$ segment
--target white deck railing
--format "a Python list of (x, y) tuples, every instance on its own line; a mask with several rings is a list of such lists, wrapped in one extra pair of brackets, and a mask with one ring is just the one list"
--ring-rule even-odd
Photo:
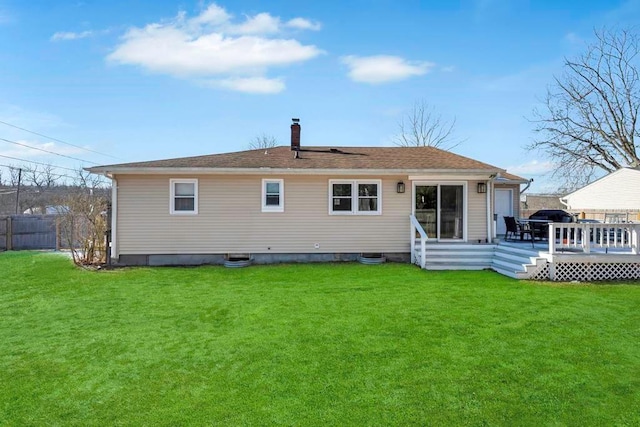
[(560, 252), (567, 249), (579, 249), (586, 253), (590, 253), (594, 250), (603, 249), (606, 253), (610, 249), (616, 249), (616, 252), (628, 252), (634, 254), (639, 254), (640, 224), (636, 223), (549, 223), (549, 253), (552, 254)]
[(415, 264), (416, 262), (416, 230), (420, 235), (420, 267), (424, 270), (426, 263), (426, 247), (427, 235), (425, 231), (419, 222), (414, 215), (410, 215), (410, 231), (411, 253), (411, 262)]

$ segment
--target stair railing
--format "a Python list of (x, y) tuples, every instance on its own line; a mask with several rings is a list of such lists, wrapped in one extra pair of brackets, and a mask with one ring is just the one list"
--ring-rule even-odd
[(410, 217), (410, 231), (411, 253), (411, 262), (416, 264), (416, 230), (420, 236), (420, 266), (423, 270), (426, 265), (426, 242), (428, 237), (427, 234), (419, 222), (413, 214)]

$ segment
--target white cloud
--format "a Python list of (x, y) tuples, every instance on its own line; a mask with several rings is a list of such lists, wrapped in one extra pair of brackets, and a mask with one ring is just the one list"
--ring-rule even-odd
[(555, 168), (554, 164), (550, 161), (545, 161), (533, 160), (523, 164), (508, 167), (507, 170), (509, 172), (518, 175), (530, 176), (532, 175), (537, 176), (546, 174), (554, 170)]
[(84, 31), (82, 32), (58, 32), (54, 33), (50, 40), (53, 41), (61, 41), (74, 40), (81, 39), (93, 36), (95, 33), (92, 31)]
[(218, 87), (246, 93), (269, 94), (279, 93), (284, 90), (285, 85), (282, 79), (273, 79), (262, 77), (253, 77), (245, 78), (236, 77), (232, 78), (218, 80), (214, 80), (207, 82), (207, 86)]
[(267, 13), (261, 13), (252, 17), (247, 16), (245, 22), (239, 25), (231, 26), (228, 27), (228, 32), (232, 34), (250, 35), (259, 34), (274, 34), (279, 32), (281, 28), (280, 18), (274, 17)]
[(276, 37), (291, 21), (283, 25), (279, 17), (264, 13), (245, 17), (244, 21), (237, 24), (232, 21), (232, 16), (219, 6), (212, 4), (196, 17), (188, 18), (185, 13), (180, 13), (175, 19), (165, 22), (149, 24), (142, 28), (132, 28), (122, 37), (122, 41), (107, 58), (112, 63), (137, 65), (150, 71), (190, 79), (206, 79), (209, 86), (254, 93), (275, 93), (284, 90), (284, 80), (268, 78), (266, 74), (272, 67), (283, 67), (309, 60), (324, 52), (313, 45), (305, 45), (292, 38)]
[(288, 21), (285, 25), (288, 27), (297, 29), (306, 30), (319, 31), (321, 28), (321, 24), (318, 22), (313, 22), (303, 18), (295, 18)]
[(415, 76), (419, 76), (428, 73), (435, 64), (429, 62), (419, 61), (409, 61), (401, 57), (384, 55), (361, 57), (351, 55), (342, 58), (342, 62), (349, 68), (348, 74), (351, 79), (357, 82), (376, 84), (403, 80)]
[[(210, 4), (201, 14), (194, 18), (190, 20), (192, 24), (196, 26), (201, 25), (212, 25), (214, 26), (221, 25), (229, 21), (231, 17), (224, 9), (220, 7), (215, 4)], [(181, 12), (177, 17), (183, 21), (186, 16), (185, 12)]]

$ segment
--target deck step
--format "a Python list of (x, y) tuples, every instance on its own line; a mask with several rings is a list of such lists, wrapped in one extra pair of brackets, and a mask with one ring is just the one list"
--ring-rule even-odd
[[(426, 245), (426, 263), (425, 268), (428, 270), (479, 270), (492, 268), (491, 267), (495, 246), (491, 244), (479, 244), (441, 243), (435, 244), (431, 243)], [(415, 254), (418, 261), (420, 257), (420, 246), (418, 241)]]
[[(501, 242), (497, 244), (431, 243), (426, 245), (426, 261), (425, 270), (476, 270), (491, 269), (506, 276), (518, 279), (525, 279), (531, 277), (542, 263), (546, 262), (541, 256), (541, 252), (546, 249), (546, 245), (540, 245), (533, 247), (527, 242)], [(415, 259), (418, 264), (420, 257), (420, 245), (418, 240), (416, 244)]]

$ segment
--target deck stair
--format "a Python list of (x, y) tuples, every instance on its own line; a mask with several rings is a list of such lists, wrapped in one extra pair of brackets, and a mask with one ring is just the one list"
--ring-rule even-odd
[[(436, 244), (426, 244), (426, 264), (425, 268), (428, 270), (480, 270), (492, 268), (492, 263), (495, 245), (491, 244), (438, 243)], [(419, 253), (416, 253), (416, 259), (419, 259)], [(419, 242), (415, 245), (419, 248)]]
[(530, 247), (530, 246), (516, 243), (504, 242), (504, 241), (495, 246), (495, 251), (491, 265), (492, 269), (501, 274), (518, 279), (530, 279), (540, 268), (546, 264), (546, 259), (540, 256), (540, 249)]

